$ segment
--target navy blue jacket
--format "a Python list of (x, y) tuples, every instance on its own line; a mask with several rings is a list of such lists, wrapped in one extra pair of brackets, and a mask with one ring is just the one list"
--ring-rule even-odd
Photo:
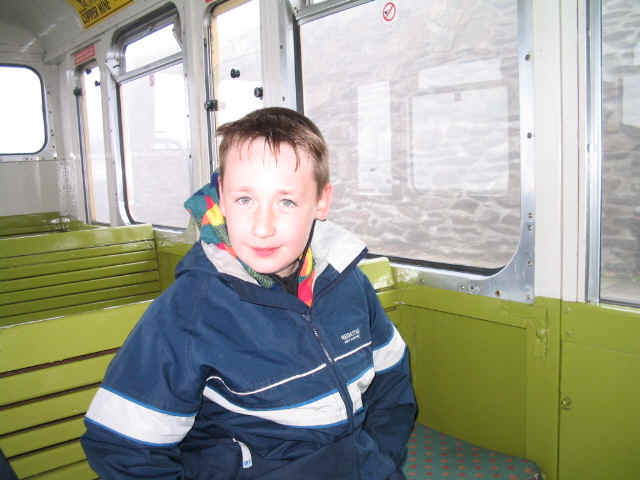
[(372, 480), (403, 479), (401, 469), (416, 410), (406, 345), (383, 310), (369, 281), (356, 264), (365, 252), (364, 245), (326, 221), (315, 232), (312, 247), (317, 263), (312, 308), (278, 287), (261, 289), (227, 253), (207, 244), (196, 243), (178, 267), (176, 282), (152, 303), (107, 370), (106, 376), (85, 417), (87, 431), (81, 440), (91, 466), (103, 479), (239, 479)]

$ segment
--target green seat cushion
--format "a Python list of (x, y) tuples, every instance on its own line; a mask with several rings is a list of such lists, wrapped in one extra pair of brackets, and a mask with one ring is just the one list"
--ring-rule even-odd
[(540, 470), (534, 463), (528, 460), (479, 447), (434, 430), (417, 423), (408, 443), (409, 451), (408, 457), (403, 469), (408, 479), (418, 478), (423, 479), (448, 479), (452, 480), (471, 479), (536, 480), (543, 479)]

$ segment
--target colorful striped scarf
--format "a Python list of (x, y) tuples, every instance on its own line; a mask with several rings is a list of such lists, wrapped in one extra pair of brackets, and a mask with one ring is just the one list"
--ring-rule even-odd
[[(219, 174), (217, 170), (212, 176), (211, 182), (196, 192), (184, 203), (185, 207), (194, 218), (200, 227), (200, 240), (206, 243), (215, 245), (220, 249), (225, 251), (237, 259), (250, 276), (256, 280), (261, 287), (272, 288), (275, 282), (271, 276), (257, 272), (239, 258), (231, 245), (228, 234), (224, 217), (219, 207), (218, 178)], [(297, 297), (310, 307), (312, 303), (312, 290), (315, 271), (315, 260), (312, 254), (311, 248), (307, 248), (306, 253), (302, 262), (298, 277)]]

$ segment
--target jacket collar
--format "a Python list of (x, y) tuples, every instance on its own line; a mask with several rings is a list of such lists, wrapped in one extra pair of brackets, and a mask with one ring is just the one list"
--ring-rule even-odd
[[(259, 286), (257, 281), (246, 271), (237, 259), (227, 252), (211, 244), (200, 241), (183, 261), (177, 270), (177, 274), (190, 270), (197, 269), (220, 275), (222, 280), (233, 288), (241, 299), (253, 303), (304, 312), (308, 308), (301, 300), (281, 290), (278, 286), (268, 289)], [(334, 281), (351, 265), (360, 260), (366, 252), (366, 246), (361, 240), (343, 228), (329, 221), (323, 221), (316, 224), (311, 247), (316, 259), (316, 274), (314, 288), (314, 297), (317, 288), (321, 291), (328, 287)]]
[[(345, 229), (329, 221), (317, 222), (312, 240), (311, 247), (316, 260), (316, 276), (318, 276), (330, 265), (340, 274), (365, 250), (366, 246), (360, 239)], [(248, 274), (239, 261), (226, 251), (219, 248), (212, 244), (201, 241), (203, 249), (208, 259), (216, 268), (218, 272), (233, 276), (250, 283), (258, 285), (257, 281)]]

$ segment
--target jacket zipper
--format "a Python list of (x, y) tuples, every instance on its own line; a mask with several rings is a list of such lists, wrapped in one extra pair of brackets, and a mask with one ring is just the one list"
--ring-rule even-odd
[(304, 313), (303, 317), (308, 323), (316, 340), (320, 346), (328, 362), (331, 371), (338, 386), (338, 389), (346, 410), (350, 427), (350, 430), (353, 430), (353, 405), (350, 396), (346, 387), (346, 382), (341, 380), (341, 376), (337, 370), (335, 363), (328, 351), (322, 339), (318, 330), (312, 321), (309, 313)]

